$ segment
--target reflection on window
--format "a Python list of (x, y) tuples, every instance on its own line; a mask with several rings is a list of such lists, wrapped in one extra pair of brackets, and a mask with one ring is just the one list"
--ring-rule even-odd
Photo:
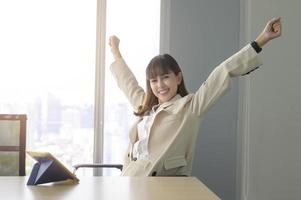
[[(12, 0), (0, 2), (0, 23), (1, 27), (0, 38), (0, 52), (1, 56), (0, 63), (1, 68), (0, 89), (0, 114), (27, 114), (27, 149), (49, 151), (56, 156), (68, 166), (78, 163), (92, 162), (93, 154), (94, 122), (94, 93), (96, 24), (96, 0), (79, 0), (75, 1), (69, 0), (47, 0), (43, 1), (35, 0)], [(27, 159), (29, 165), (31, 160)]]
[[(120, 46), (122, 55), (133, 72), (141, 86), (145, 88), (145, 69), (150, 59), (159, 53), (159, 38), (160, 16), (160, 0), (134, 0), (130, 1), (118, 0), (109, 0), (107, 3), (107, 38), (111, 35), (116, 35), (121, 39)], [(105, 106), (104, 135), (104, 163), (122, 163), (123, 159), (128, 143), (128, 134), (130, 127), (134, 121), (133, 110), (113, 79), (109, 67), (113, 60), (109, 48), (106, 49), (106, 61)], [(117, 170), (113, 170), (112, 169), (104, 171), (104, 175), (116, 175), (121, 173)]]

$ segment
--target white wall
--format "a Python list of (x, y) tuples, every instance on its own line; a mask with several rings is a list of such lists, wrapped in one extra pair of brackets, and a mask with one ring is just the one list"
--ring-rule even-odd
[(301, 16), (300, 10), (301, 6), (301, 1), (297, 0), (246, 0), (246, 8), (245, 13), (246, 21), (250, 23), (245, 28), (245, 39), (254, 38), (261, 30), (264, 26), (267, 20), (273, 16), (281, 16), (283, 24), (283, 34), (281, 38), (274, 41), (265, 46), (262, 54), (264, 59), (264, 65), (257, 71), (255, 76), (250, 76), (250, 79), (244, 80), (243, 84), (245, 88), (247, 97), (242, 105), (247, 107), (239, 107), (243, 112), (242, 117), (243, 121), (241, 129), (246, 142), (243, 147), (244, 153), (242, 154), (243, 162), (243, 188), (242, 199), (247, 200), (297, 200), (301, 199), (301, 127), (301, 68), (300, 64), (301, 30), (300, 22)]

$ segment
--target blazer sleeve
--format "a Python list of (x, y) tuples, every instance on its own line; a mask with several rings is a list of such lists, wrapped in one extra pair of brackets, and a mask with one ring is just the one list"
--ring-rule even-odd
[(227, 59), (214, 69), (207, 79), (200, 87), (193, 97), (191, 103), (189, 107), (192, 113), (196, 114), (198, 117), (204, 113), (213, 106), (216, 101), (229, 89), (230, 85), (230, 78), (236, 76), (245, 75), (256, 69), (261, 65), (262, 65), (262, 61), (260, 57), (253, 48), (250, 44), (249, 44), (233, 55)]
[(112, 63), (110, 68), (113, 75), (118, 85), (118, 86), (123, 92), (135, 110), (137, 111), (139, 106), (142, 104), (145, 93), (143, 88), (139, 86), (139, 85), (134, 75), (125, 62), (121, 57), (120, 59), (119, 59)]

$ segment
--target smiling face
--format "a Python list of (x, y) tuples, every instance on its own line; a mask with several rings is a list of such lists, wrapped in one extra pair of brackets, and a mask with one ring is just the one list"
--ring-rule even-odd
[(137, 113), (138, 116), (142, 115), (151, 108), (159, 103), (163, 103), (171, 100), (174, 96), (178, 94), (182, 97), (186, 96), (188, 93), (185, 87), (184, 81), (182, 76), (182, 72), (178, 64), (175, 59), (171, 55), (166, 54), (156, 56), (151, 60), (146, 69), (146, 93), (142, 104)]
[(153, 78), (149, 79), (150, 86), (153, 93), (158, 99), (159, 103), (163, 103), (168, 101), (170, 100), (177, 94), (178, 86), (181, 82), (182, 80), (182, 76), (180, 71), (177, 75), (171, 71), (168, 71), (170, 72), (160, 75), (159, 75)]

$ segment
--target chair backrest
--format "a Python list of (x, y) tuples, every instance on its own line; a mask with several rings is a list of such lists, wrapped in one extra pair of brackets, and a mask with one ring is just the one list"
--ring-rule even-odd
[(27, 116), (23, 114), (22, 115), (12, 114), (0, 114), (0, 176), (25, 176), (25, 159), (26, 137), (26, 124)]

